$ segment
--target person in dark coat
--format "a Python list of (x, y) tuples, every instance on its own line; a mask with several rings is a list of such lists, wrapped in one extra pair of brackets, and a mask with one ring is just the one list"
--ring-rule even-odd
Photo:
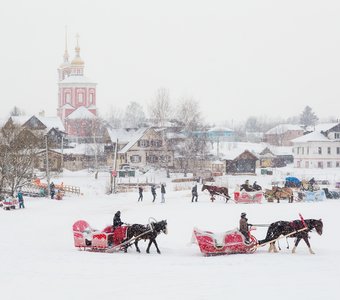
[(117, 211), (114, 216), (113, 221), (113, 226), (114, 230), (115, 228), (120, 226), (124, 224), (121, 220), (120, 216), (121, 214), (121, 212), (119, 211)]
[(141, 201), (143, 201), (143, 190), (142, 186), (139, 186), (138, 191), (139, 189), (139, 195), (138, 202)]
[(50, 184), (50, 193), (51, 199), (54, 199), (55, 191), (55, 186), (53, 182)]
[(165, 192), (166, 194), (165, 185), (164, 184), (161, 184), (161, 203), (165, 203)]
[(19, 191), (17, 195), (19, 203), (19, 208), (25, 208), (24, 204), (24, 200), (23, 195), (21, 191)]
[(156, 198), (156, 194), (157, 196), (156, 191), (156, 187), (157, 186), (153, 185), (151, 187), (151, 192), (153, 197), (153, 201), (151, 202), (154, 202)]
[(239, 224), (239, 228), (240, 232), (244, 235), (246, 244), (247, 243), (250, 243), (249, 236), (249, 226), (253, 226), (250, 224), (248, 224), (248, 219), (246, 217), (246, 213), (241, 213), (241, 218)]
[(194, 198), (196, 203), (198, 199), (198, 197), (197, 184), (195, 184), (192, 189), (192, 201), (190, 202), (194, 202)]

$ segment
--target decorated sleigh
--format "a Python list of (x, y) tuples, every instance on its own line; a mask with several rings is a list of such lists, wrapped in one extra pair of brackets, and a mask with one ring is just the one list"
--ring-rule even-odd
[(12, 198), (10, 199), (5, 199), (1, 201), (0, 202), (0, 207), (3, 207), (4, 210), (10, 210), (18, 208), (18, 200), (16, 198)]
[(324, 190), (319, 190), (315, 191), (302, 191), (298, 192), (298, 197), (300, 201), (309, 201), (307, 202), (314, 201), (322, 201), (326, 199), (326, 195)]
[(125, 245), (128, 244), (124, 241), (126, 238), (126, 233), (128, 226), (121, 226), (114, 229), (111, 225), (106, 227), (100, 231), (92, 228), (86, 221), (82, 220), (77, 220), (73, 225), (74, 246), (80, 250), (94, 251), (105, 252), (112, 252), (116, 251), (123, 250)]
[(243, 190), (241, 191), (235, 191), (234, 194), (234, 199), (235, 203), (261, 203), (263, 198), (263, 191), (259, 191), (247, 192)]
[(215, 233), (194, 228), (193, 231), (193, 237), (192, 242), (197, 243), (202, 253), (207, 256), (212, 255), (232, 254), (241, 253), (252, 253), (256, 251), (257, 239), (253, 236), (249, 234), (249, 242), (246, 242), (245, 236), (239, 231), (237, 229), (221, 233)]

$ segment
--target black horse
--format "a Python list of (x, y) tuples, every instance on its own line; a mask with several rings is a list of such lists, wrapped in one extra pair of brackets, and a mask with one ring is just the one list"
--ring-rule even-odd
[[(128, 227), (127, 232), (127, 237), (124, 241), (129, 241), (130, 239), (135, 238), (134, 242), (136, 249), (136, 251), (140, 253), (140, 248), (139, 250), (138, 244), (139, 240), (149, 240), (149, 243), (147, 247), (146, 252), (149, 253), (149, 248), (153, 242), (157, 250), (157, 253), (161, 253), (158, 247), (156, 240), (157, 235), (161, 233), (167, 234), (167, 220), (163, 220), (159, 222), (152, 222), (148, 225), (134, 224)], [(124, 251), (127, 252), (127, 248), (132, 244), (128, 244), (124, 246)]]
[(269, 227), (267, 232), (266, 239), (258, 241), (259, 245), (270, 243), (269, 253), (270, 251), (278, 252), (275, 243), (278, 238), (282, 235), (284, 236), (296, 238), (295, 244), (292, 250), (292, 253), (295, 253), (296, 248), (298, 245), (301, 239), (303, 239), (307, 245), (311, 254), (315, 254), (311, 248), (310, 244), (308, 240), (308, 233), (315, 229), (318, 234), (321, 235), (323, 230), (323, 223), (321, 219), (318, 220), (314, 219), (307, 219), (303, 221), (301, 220), (295, 220), (290, 222), (286, 221), (280, 221), (272, 223)]

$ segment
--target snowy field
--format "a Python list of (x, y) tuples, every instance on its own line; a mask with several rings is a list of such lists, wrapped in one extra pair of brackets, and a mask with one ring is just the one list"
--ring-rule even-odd
[[(156, 202), (152, 203), (150, 191), (144, 192), (144, 202), (137, 202), (138, 191), (123, 194), (105, 195), (105, 189), (108, 182), (107, 173), (100, 173), (97, 181), (93, 175), (85, 172), (67, 173), (61, 178), (56, 178), (53, 182), (80, 186), (83, 196), (67, 196), (61, 201), (44, 198), (25, 198), (26, 209), (11, 211), (0, 210), (0, 223), (2, 234), (0, 241), (1, 253), (0, 291), (1, 299), (9, 300), (14, 299), (169, 299), (322, 299), (332, 300), (339, 299), (340, 260), (339, 222), (340, 200), (327, 200), (315, 203), (279, 203), (246, 204), (224, 203), (222, 198), (210, 203), (208, 194), (199, 192), (199, 203), (191, 203), (191, 190), (174, 191), (175, 185), (155, 174), (156, 182), (166, 181), (167, 186), (166, 203), (160, 204), (160, 192), (158, 188)], [(253, 254), (238, 254), (204, 258), (196, 244), (190, 244), (193, 227), (218, 232), (234, 229), (238, 224), (241, 212), (246, 212), (250, 223), (270, 223), (275, 221), (297, 219), (300, 212), (305, 218), (323, 218), (324, 232), (322, 236), (312, 231), (310, 241), (315, 255), (309, 254), (307, 247), (302, 240), (294, 255), (287, 249), (285, 238), (280, 241), (282, 250), (278, 253), (268, 253), (267, 248), (261, 248)], [(159, 235), (157, 239), (162, 255), (157, 254), (152, 245), (150, 254), (145, 253), (147, 243), (139, 242), (142, 253), (138, 254), (132, 246), (127, 253), (114, 253), (110, 254), (79, 251), (73, 247), (72, 224), (79, 219), (87, 220), (94, 228), (101, 229), (112, 223), (112, 217), (117, 210), (121, 210), (123, 222), (146, 224), (150, 216), (158, 220), (167, 219), (169, 233)], [(249, 178), (252, 183), (256, 179), (263, 187), (270, 187), (270, 181), (282, 176), (274, 171), (274, 176), (258, 176)], [(334, 182), (340, 179), (339, 169), (332, 172), (325, 170), (314, 170), (320, 177), (327, 178)], [(231, 187), (235, 184), (244, 182), (245, 177), (231, 177), (226, 179)], [(253, 233), (259, 239), (265, 238), (266, 228), (259, 228)], [(311, 170), (299, 170), (308, 175)], [(289, 239), (291, 250), (294, 239)]]

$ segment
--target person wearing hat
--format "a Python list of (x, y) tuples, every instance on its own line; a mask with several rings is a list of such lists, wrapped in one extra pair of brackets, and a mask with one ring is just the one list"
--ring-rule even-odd
[(120, 211), (117, 211), (114, 216), (113, 221), (113, 226), (114, 230), (115, 228), (120, 226), (124, 224), (121, 220), (120, 215), (121, 214)]
[(249, 236), (249, 231), (248, 227), (253, 225), (249, 224), (248, 223), (248, 219), (246, 217), (246, 213), (242, 212), (244, 213), (241, 213), (241, 218), (239, 224), (239, 228), (240, 232), (244, 235), (245, 239), (245, 243), (249, 244), (250, 243)]

